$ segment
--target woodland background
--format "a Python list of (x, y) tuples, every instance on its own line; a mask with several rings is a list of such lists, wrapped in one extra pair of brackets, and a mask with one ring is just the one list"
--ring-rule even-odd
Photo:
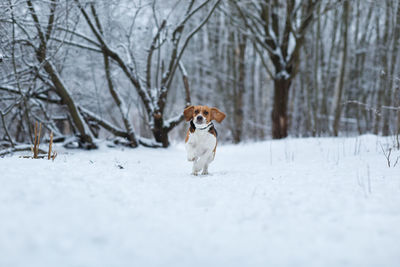
[(381, 135), (399, 135), (400, 129), (399, 49), (400, 29), (400, 1), (396, 0), (284, 0), (162, 0), (97, 0), (2, 0), (0, 6), (0, 149), (12, 151), (32, 142), (35, 121), (41, 122), (45, 128), (44, 138), (48, 140), (50, 131), (54, 133), (54, 139), (68, 147), (97, 148), (96, 137), (127, 146), (167, 147), (172, 140), (181, 140), (185, 133), (182, 112), (186, 105), (203, 104), (217, 107), (227, 114), (226, 120), (218, 127), (221, 140), (235, 143), (293, 136), (322, 136), (355, 135), (370, 133)]

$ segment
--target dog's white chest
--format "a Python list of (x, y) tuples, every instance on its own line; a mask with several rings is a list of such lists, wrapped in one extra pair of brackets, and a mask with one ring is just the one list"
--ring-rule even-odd
[(186, 144), (186, 147), (187, 151), (193, 153), (196, 157), (203, 155), (207, 153), (211, 153), (214, 149), (216, 144), (216, 137), (207, 131), (196, 130), (194, 133), (190, 133), (188, 141)]

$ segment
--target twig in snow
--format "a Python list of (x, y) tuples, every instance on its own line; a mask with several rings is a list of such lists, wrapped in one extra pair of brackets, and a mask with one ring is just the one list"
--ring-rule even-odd
[(48, 160), (50, 160), (51, 156), (52, 147), (53, 139), (53, 132), (51, 132), (50, 135), (49, 149), (48, 152)]
[(382, 151), (387, 161), (387, 162), (388, 167), (391, 167), (391, 163), (390, 158), (392, 150), (392, 148), (389, 148), (387, 152), (384, 149), (382, 145), (383, 144), (380, 144)]
[(38, 124), (36, 121), (35, 125), (34, 134), (35, 132), (34, 141), (33, 154), (33, 158), (37, 159), (38, 157), (39, 148), (41, 132), (42, 124), (41, 122), (39, 128), (39, 133), (38, 130)]

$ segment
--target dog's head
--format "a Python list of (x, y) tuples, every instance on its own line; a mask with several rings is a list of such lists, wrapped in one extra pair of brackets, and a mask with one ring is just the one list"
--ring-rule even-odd
[(226, 117), (225, 113), (222, 112), (218, 109), (214, 107), (202, 106), (198, 105), (200, 106), (191, 106), (187, 107), (184, 111), (184, 116), (187, 122), (188, 121), (193, 120), (194, 123), (198, 125), (202, 125), (210, 123), (213, 120), (218, 121), (216, 122), (221, 123), (224, 119)]

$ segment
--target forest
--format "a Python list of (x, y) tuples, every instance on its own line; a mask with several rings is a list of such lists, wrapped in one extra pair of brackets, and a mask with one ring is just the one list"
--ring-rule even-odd
[(133, 267), (248, 267), (278, 266), (283, 267), (399, 267), (400, 260), (400, 0), (0, 0), (0, 267)]
[(96, 140), (103, 139), (125, 146), (169, 147), (171, 141), (184, 139), (186, 125), (183, 121), (183, 109), (192, 104), (216, 106), (228, 115), (221, 127), (220, 140), (229, 143), (291, 137), (325, 136), (351, 136), (369, 133), (386, 136), (400, 134), (399, 50), (400, 28), (400, 5), (398, 0), (287, 0), (184, 0), (97, 0), (2, 0), (0, 6), (0, 149), (12, 151), (33, 142), (35, 122), (42, 123), (45, 141), (53, 131), (55, 142), (62, 142), (65, 147), (97, 148)]

